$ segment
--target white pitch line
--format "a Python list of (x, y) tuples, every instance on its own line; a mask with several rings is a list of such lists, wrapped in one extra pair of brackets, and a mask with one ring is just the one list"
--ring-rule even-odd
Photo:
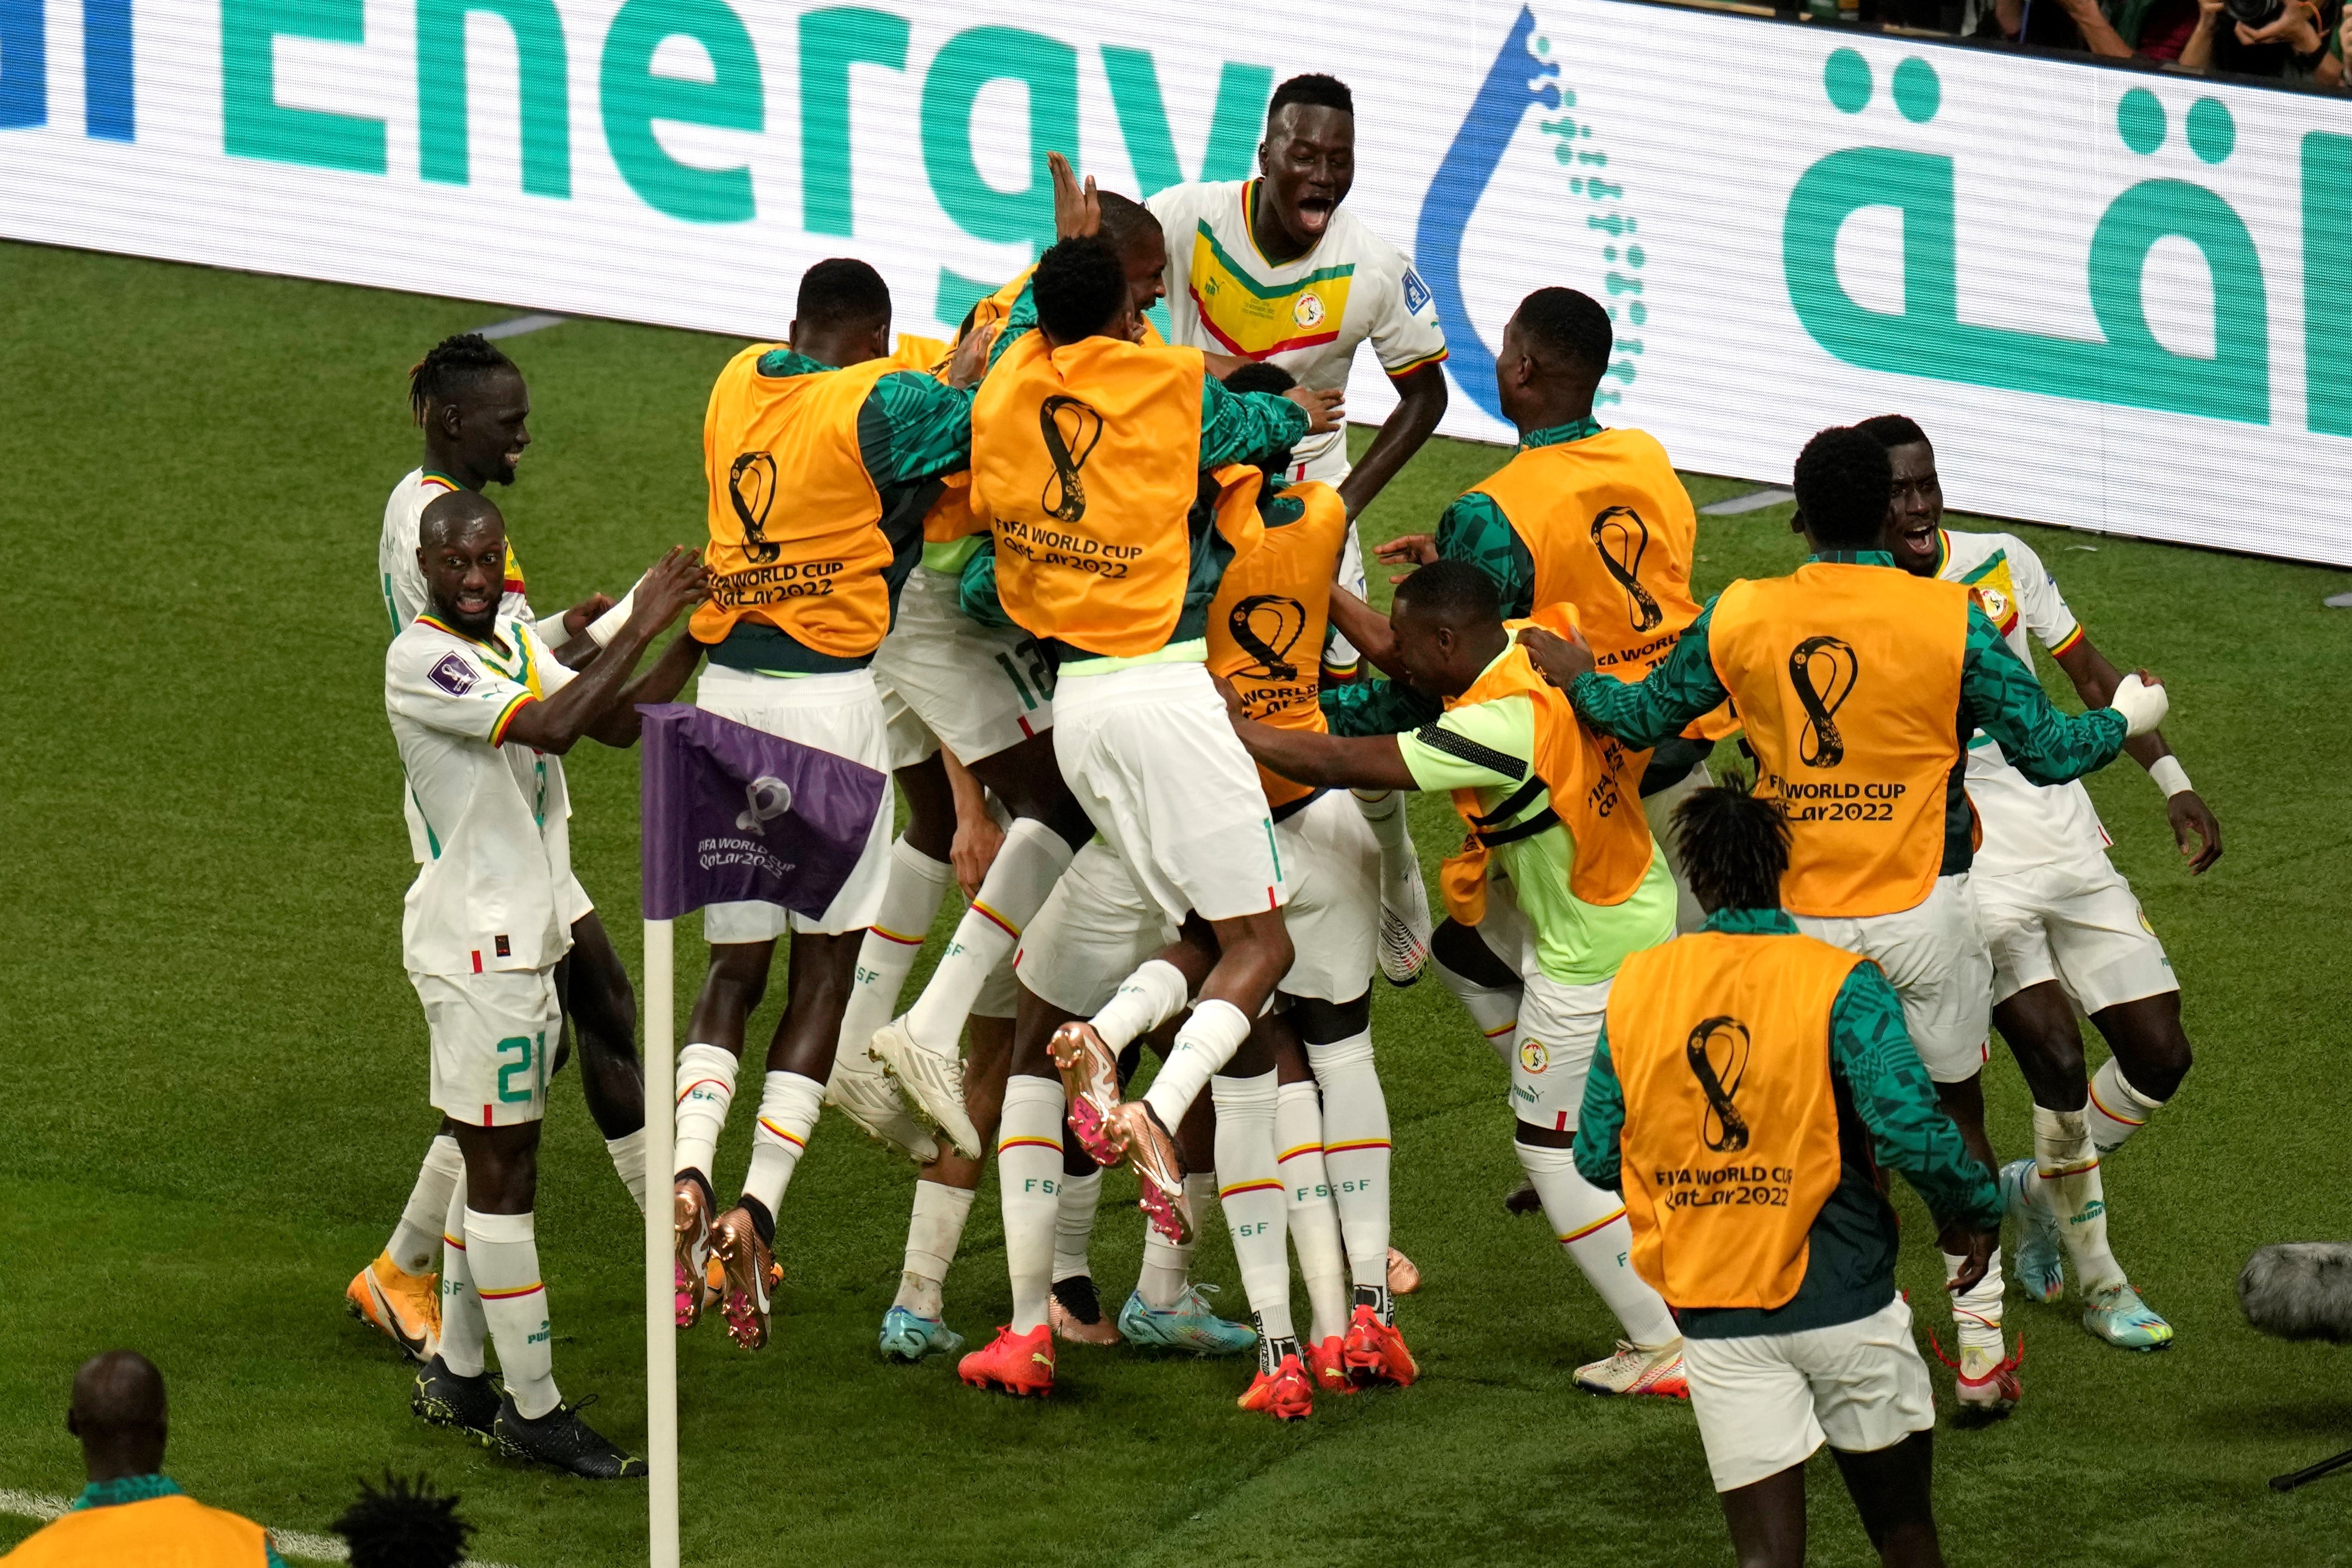
[(1770, 508), (1794, 500), (1794, 491), (1784, 489), (1772, 488), (1761, 489), (1741, 496), (1716, 502), (1699, 509), (1704, 515), (1717, 516), (1731, 516)]
[[(350, 1561), (348, 1545), (339, 1538), (290, 1530), (268, 1530), (269, 1538), (281, 1555), (293, 1559), (339, 1563)], [(68, 1511), (73, 1499), (0, 1488), (0, 1513), (47, 1522)], [(507, 1564), (467, 1559), (476, 1568), (510, 1568)]]
[(570, 319), (558, 314), (532, 313), (476, 329), (478, 335), (493, 341), (518, 336), (562, 324)]

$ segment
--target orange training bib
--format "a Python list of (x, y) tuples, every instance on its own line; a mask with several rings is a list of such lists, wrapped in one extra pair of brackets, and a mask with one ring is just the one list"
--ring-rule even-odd
[[(1305, 516), (1283, 527), (1265, 529), (1261, 545), (1228, 567), (1208, 613), (1208, 669), (1233, 682), (1251, 717), (1278, 727), (1320, 733), (1328, 730), (1319, 705), (1319, 667), (1335, 568), (1347, 534), (1347, 514), (1335, 489), (1311, 481), (1284, 491), (1305, 504)], [(1231, 505), (1255, 509), (1258, 470), (1235, 465), (1216, 472), (1226, 487), (1218, 503), (1221, 514)], [(1269, 805), (1279, 807), (1314, 793), (1311, 788), (1259, 768)]]

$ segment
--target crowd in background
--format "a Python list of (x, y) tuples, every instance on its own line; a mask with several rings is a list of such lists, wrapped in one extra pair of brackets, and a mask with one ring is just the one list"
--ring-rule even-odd
[(2261, 79), (2289, 88), (2338, 93), (2348, 90), (2345, 69), (2349, 24), (2345, 0), (1691, 0), (1710, 8), (1878, 26), (1885, 28), (2078, 53), (2179, 72)]

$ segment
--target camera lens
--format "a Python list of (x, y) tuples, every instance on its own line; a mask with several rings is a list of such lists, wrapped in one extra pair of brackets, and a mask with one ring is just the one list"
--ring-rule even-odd
[(2233, 18), (2252, 28), (2257, 28), (2275, 20), (2284, 8), (2284, 0), (2225, 0), (2225, 8)]

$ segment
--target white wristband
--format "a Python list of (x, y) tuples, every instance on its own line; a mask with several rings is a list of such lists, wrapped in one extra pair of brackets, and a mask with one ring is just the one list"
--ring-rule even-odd
[(2190, 792), (2193, 787), (2182, 765), (2175, 756), (2167, 754), (2149, 765), (2147, 771), (2149, 776), (2162, 790), (2167, 798)]
[(633, 610), (634, 584), (632, 589), (589, 626), (588, 634), (600, 648), (608, 647), (629, 619)]
[(2165, 686), (2146, 684), (2134, 673), (2124, 677), (2110, 700), (2110, 705), (2126, 719), (2126, 738), (2136, 738), (2158, 728), (2168, 712), (2168, 695)]

